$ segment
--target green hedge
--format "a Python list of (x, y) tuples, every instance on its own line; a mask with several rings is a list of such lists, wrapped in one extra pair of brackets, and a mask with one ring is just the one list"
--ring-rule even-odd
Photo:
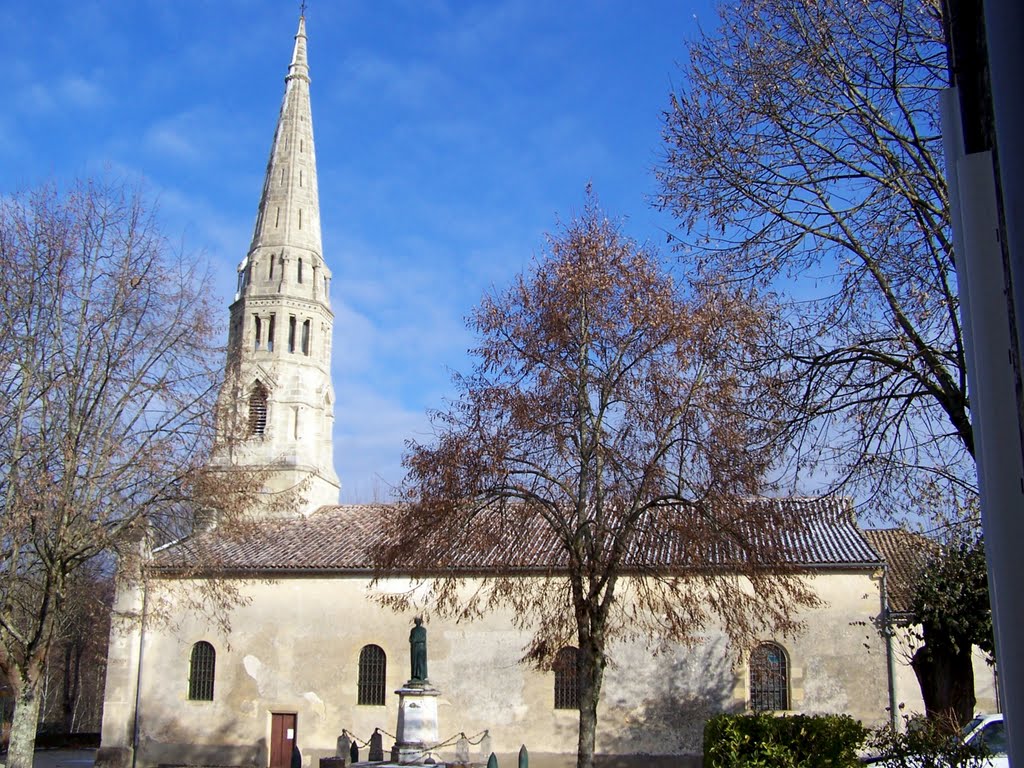
[(766, 714), (752, 714), (736, 715), (722, 714), (709, 719), (704, 730), (704, 768), (849, 768), (860, 765), (856, 753), (869, 731), (859, 722), (846, 715), (807, 716), (801, 715), (782, 717)]

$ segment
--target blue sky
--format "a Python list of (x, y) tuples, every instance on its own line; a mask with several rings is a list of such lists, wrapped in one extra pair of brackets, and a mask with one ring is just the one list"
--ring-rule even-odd
[[(384, 498), (402, 478), (401, 458), (406, 438), (429, 439), (428, 409), (441, 407), (452, 394), (450, 372), (468, 370), (471, 339), (462, 321), (486, 290), (503, 287), (543, 249), (543, 235), (580, 208), (588, 180), (611, 215), (625, 217), (625, 230), (638, 240), (661, 244), (674, 222), (648, 204), (655, 187), (652, 171), (660, 156), (660, 120), (688, 40), (715, 24), (714, 11), (705, 0), (500, 0), (489, 2), (308, 0), (307, 27), (325, 257), (333, 269), (334, 381), (337, 396), (335, 459), (346, 503)], [(50, 181), (106, 173), (143, 180), (148, 194), (157, 200), (167, 235), (211, 260), (225, 314), (237, 267), (248, 246), (298, 18), (298, 3), (277, 0), (9, 0), (0, 6), (0, 63), (6, 76), (6, 108), (0, 112), (0, 194)]]

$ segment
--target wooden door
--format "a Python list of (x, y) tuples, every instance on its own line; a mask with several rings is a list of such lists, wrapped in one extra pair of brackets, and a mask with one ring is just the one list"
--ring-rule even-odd
[(270, 756), (269, 768), (290, 768), (292, 752), (296, 736), (297, 715), (293, 713), (272, 713)]

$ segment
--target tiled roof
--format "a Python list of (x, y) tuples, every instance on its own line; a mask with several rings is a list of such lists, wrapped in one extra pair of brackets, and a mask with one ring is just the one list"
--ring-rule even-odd
[(877, 529), (862, 531), (869, 542), (887, 563), (886, 587), (891, 611), (898, 613), (910, 612), (913, 593), (922, 571), (930, 557), (938, 551), (938, 544), (924, 535), (899, 529)]
[[(371, 549), (380, 542), (385, 520), (395, 509), (385, 505), (344, 505), (324, 507), (302, 518), (269, 522), (243, 540), (224, 539), (214, 530), (182, 544), (164, 549), (155, 555), (153, 565), (157, 570), (173, 572), (196, 566), (196, 552), (203, 550), (207, 570), (244, 574), (301, 571), (366, 572), (372, 570)], [(757, 547), (774, 548), (780, 560), (797, 567), (830, 568), (847, 566), (876, 567), (882, 562), (855, 525), (847, 500), (824, 498), (819, 499), (761, 499), (746, 502), (741, 509), (769, 511), (780, 523), (775, 531), (744, 524), (742, 511), (738, 513), (735, 530)], [(482, 546), (448, 546), (443, 557), (431, 570), (482, 572), (497, 569), (523, 572), (557, 570), (566, 561), (553, 533), (539, 518), (478, 519), (476, 524), (488, 531), (489, 542)], [(627, 567), (684, 568), (696, 564), (736, 562), (737, 548), (721, 544), (721, 536), (690, 537), (685, 526), (670, 530), (655, 521), (635, 541), (626, 558)], [(502, 529), (515, 533), (502, 536)], [(698, 548), (706, 554), (698, 558)]]

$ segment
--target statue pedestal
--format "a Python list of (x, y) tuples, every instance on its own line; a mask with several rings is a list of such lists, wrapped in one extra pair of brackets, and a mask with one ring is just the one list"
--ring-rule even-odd
[(391, 751), (391, 761), (400, 764), (423, 764), (427, 757), (427, 752), (438, 744), (439, 736), (437, 710), (437, 701), (440, 691), (431, 687), (428, 681), (410, 681), (396, 691), (400, 698), (398, 720), (396, 735), (398, 739)]

